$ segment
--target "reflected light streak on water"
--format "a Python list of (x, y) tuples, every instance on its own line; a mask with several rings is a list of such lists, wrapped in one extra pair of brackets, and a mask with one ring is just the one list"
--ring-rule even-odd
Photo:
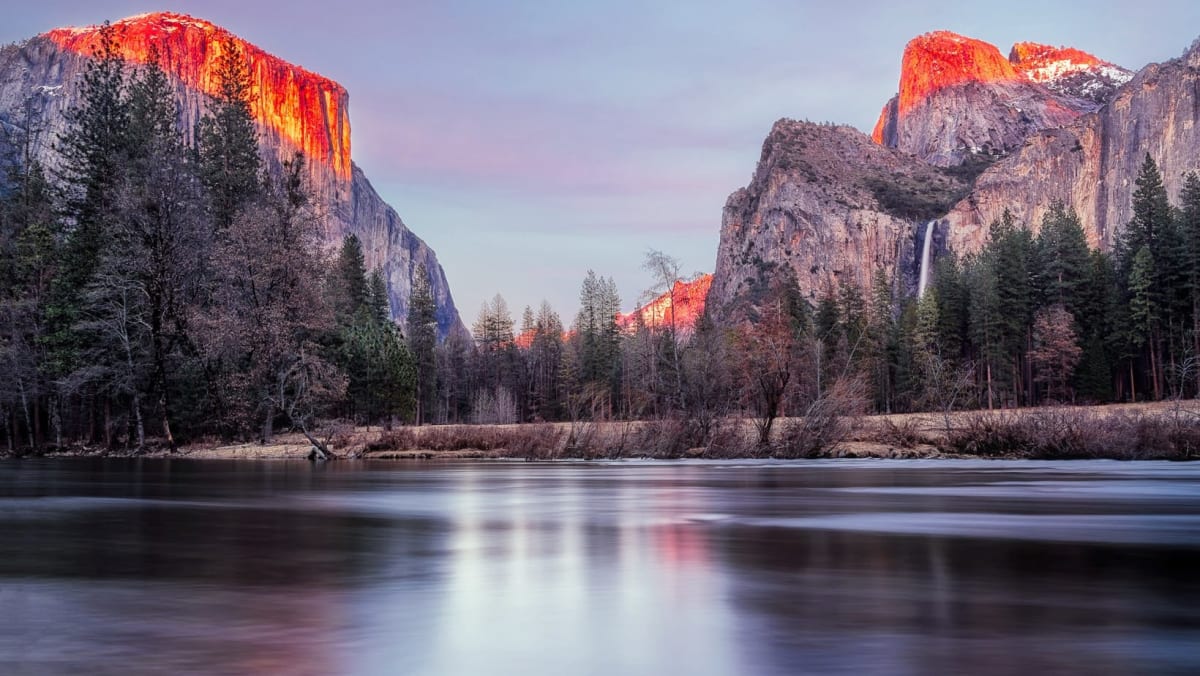
[(707, 463), (339, 463), (322, 468), (298, 463), (26, 461), (0, 464), (0, 604), (10, 622), (0, 636), (0, 673), (534, 674), (1047, 673), (1200, 673), (1200, 464), (850, 461)]

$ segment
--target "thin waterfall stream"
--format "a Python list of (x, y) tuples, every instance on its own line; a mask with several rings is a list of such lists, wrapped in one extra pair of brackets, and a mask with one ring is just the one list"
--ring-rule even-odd
[(918, 298), (922, 297), (926, 289), (928, 282), (930, 261), (931, 259), (931, 246), (933, 231), (936, 221), (930, 221), (926, 224), (923, 242), (918, 285)]

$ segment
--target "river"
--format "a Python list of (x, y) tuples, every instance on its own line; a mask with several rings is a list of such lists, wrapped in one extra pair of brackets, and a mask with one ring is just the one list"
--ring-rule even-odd
[(31, 460), (0, 462), (0, 673), (175, 674), (798, 674), (1200, 673), (1200, 463), (837, 460), (782, 462), (459, 463), (231, 461)]

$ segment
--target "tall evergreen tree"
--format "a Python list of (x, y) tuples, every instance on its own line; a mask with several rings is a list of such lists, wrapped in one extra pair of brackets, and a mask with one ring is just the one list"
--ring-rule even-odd
[(423, 264), (419, 264), (414, 275), (406, 324), (406, 338), (415, 363), (416, 383), (416, 402), (415, 421), (419, 425), (431, 422), (433, 413), (436, 409), (438, 386), (437, 380), (438, 366), (436, 359), (437, 333), (436, 305), (432, 292), (428, 272)]
[(0, 173), (0, 426), (5, 429), (6, 442), (10, 452), (15, 452), (22, 441), (31, 448), (39, 448), (44, 442), (43, 403), (53, 386), (46, 368), (47, 311), (58, 260), (58, 221), (54, 212), (53, 187), (32, 150), (42, 129), (31, 102), (24, 117), (7, 129), (5, 136), (13, 155), (6, 159), (6, 170)]
[(55, 146), (61, 159), (60, 180), (64, 191), (63, 204), (68, 221), (58, 273), (55, 279), (54, 298), (47, 311), (53, 334), (51, 338), (53, 369), (61, 377), (78, 367), (78, 353), (83, 347), (83, 339), (78, 330), (86, 286), (95, 274), (105, 246), (111, 243), (109, 227), (119, 220), (119, 194), (129, 156), (130, 111), (127, 98), (125, 64), (116, 49), (114, 28), (106, 23), (99, 32), (99, 42), (86, 66), (77, 91), (77, 104), (65, 113), (67, 128)]
[(1012, 394), (1014, 406), (1031, 399), (1033, 386), (1032, 375), (1026, 357), (1032, 338), (1031, 332), (1033, 315), (1037, 306), (1035, 275), (1040, 266), (1031, 232), (1023, 224), (1018, 225), (1011, 213), (1006, 211), (991, 227), (985, 255), (991, 259), (995, 285), (1000, 346), (1004, 354), (1008, 356), (1012, 377)]
[(199, 190), (194, 164), (189, 161), (182, 135), (176, 126), (177, 110), (172, 84), (160, 66), (157, 49), (151, 48), (149, 61), (133, 76), (129, 90), (131, 151), (120, 249), (112, 251), (117, 268), (133, 278), (134, 287), (144, 300), (144, 314), (136, 319), (144, 328), (151, 383), (146, 395), (155, 397), (161, 431), (170, 448), (174, 448), (172, 392), (174, 388), (172, 375), (179, 369), (191, 339), (188, 326), (190, 313), (199, 298), (211, 245), (198, 208)]
[(580, 336), (582, 376), (585, 383), (605, 383), (615, 388), (619, 374), (620, 350), (619, 346), (620, 338), (616, 317), (620, 310), (620, 302), (615, 283), (611, 278), (603, 278), (590, 269), (581, 287), (580, 298), (580, 309), (576, 319), (576, 328)]
[(1152, 341), (1158, 329), (1159, 314), (1155, 302), (1154, 281), (1155, 273), (1154, 262), (1149, 245), (1143, 244), (1133, 258), (1128, 282), (1129, 300), (1129, 310), (1128, 341), (1131, 356), (1147, 350), (1151, 378), (1155, 399), (1161, 394), (1157, 376), (1156, 356)]
[[(1200, 358), (1200, 175), (1191, 171), (1185, 178), (1184, 184), (1181, 194), (1181, 207), (1179, 217), (1179, 225), (1180, 235), (1185, 244), (1183, 269), (1185, 278), (1190, 317), (1190, 340), (1187, 344), (1192, 358)], [(1200, 394), (1200, 369), (1196, 369), (1194, 389)]]
[(353, 322), (354, 317), (362, 311), (370, 311), (370, 305), (372, 301), (364, 257), (359, 239), (353, 233), (345, 237), (339, 251), (330, 291), (336, 318), (341, 325), (347, 325)]
[(261, 163), (258, 147), (258, 139), (250, 104), (251, 79), (247, 62), (236, 39), (231, 36), (220, 42), (216, 71), (218, 90), (209, 110), (199, 121), (196, 132), (201, 177), (208, 192), (213, 223), (218, 232), (229, 228), (238, 212), (258, 194), (261, 184), (259, 178)]
[(1128, 276), (1132, 266), (1133, 259), (1143, 246), (1148, 247), (1150, 255), (1153, 257), (1160, 242), (1160, 236), (1165, 228), (1169, 227), (1172, 220), (1172, 214), (1165, 186), (1157, 165), (1151, 156), (1147, 153), (1141, 166), (1135, 183), (1136, 189), (1133, 195), (1132, 208), (1133, 215), (1118, 244), (1123, 275)]
[(1089, 248), (1081, 222), (1073, 209), (1069, 209), (1060, 202), (1055, 202), (1044, 217), (1037, 238), (1040, 268), (1039, 273), (1043, 297), (1048, 304), (1060, 304), (1070, 313), (1077, 318), (1082, 302), (1081, 294), (1088, 280), (1089, 264)]
[(381, 323), (391, 322), (390, 299), (384, 277), (381, 270), (377, 268), (370, 273), (368, 280), (368, 292), (370, 311), (376, 322)]

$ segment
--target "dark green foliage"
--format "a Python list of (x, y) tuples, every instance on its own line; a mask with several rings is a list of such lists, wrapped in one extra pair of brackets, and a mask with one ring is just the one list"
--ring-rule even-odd
[(380, 269), (371, 271), (367, 284), (367, 300), (370, 312), (375, 321), (381, 323), (389, 321), (391, 316), (390, 299), (384, 277)]
[(1083, 302), (1082, 297), (1088, 281), (1089, 249), (1082, 225), (1074, 211), (1069, 210), (1060, 203), (1054, 203), (1044, 218), (1036, 241), (1039, 265), (1037, 272), (1041, 285), (1044, 302), (1060, 304), (1077, 317)]
[(998, 156), (985, 151), (984, 152), (970, 153), (965, 156), (960, 164), (939, 169), (942, 173), (966, 184), (973, 184), (980, 174), (992, 165), (996, 160)]
[(406, 324), (405, 336), (415, 364), (416, 384), (416, 405), (415, 420), (418, 425), (430, 422), (437, 405), (438, 377), (438, 366), (435, 356), (437, 342), (436, 304), (432, 293), (427, 268), (422, 264), (417, 267), (413, 281)]
[(611, 278), (600, 277), (590, 270), (581, 287), (580, 298), (581, 307), (576, 319), (576, 330), (579, 338), (578, 355), (581, 368), (581, 380), (583, 384), (607, 384), (614, 388), (619, 377), (620, 359), (620, 335), (615, 316), (620, 312), (620, 302), (615, 283)]
[(962, 357), (969, 338), (970, 315), (969, 294), (958, 259), (951, 254), (939, 259), (935, 265), (933, 285), (938, 303), (937, 310), (938, 321), (937, 332), (937, 341), (941, 348), (943, 355), (953, 358)]
[(1125, 272), (1132, 265), (1132, 259), (1143, 246), (1148, 247), (1153, 257), (1165, 231), (1172, 224), (1172, 213), (1165, 187), (1157, 165), (1147, 152), (1136, 182), (1136, 189), (1133, 195), (1133, 217), (1126, 227), (1120, 242), (1120, 250)]
[(374, 313), (372, 293), (369, 283), (361, 244), (357, 236), (350, 234), (344, 238), (336, 263), (336, 272), (331, 278), (330, 294), (338, 324), (346, 325), (353, 323), (355, 316), (361, 312)]
[(1116, 274), (1111, 257), (1102, 252), (1093, 250), (1089, 254), (1087, 280), (1080, 295), (1080, 305), (1076, 316), (1081, 332), (1083, 355), (1077, 371), (1076, 392), (1084, 401), (1105, 402), (1112, 400), (1114, 375), (1118, 355), (1122, 353), (1125, 340), (1119, 328), (1127, 324), (1116, 280)]
[(911, 177), (898, 174), (890, 177), (874, 176), (864, 179), (863, 184), (875, 199), (884, 212), (901, 219), (920, 221), (926, 221), (944, 216), (966, 193), (964, 184), (933, 174), (933, 177)]
[(100, 32), (100, 41), (84, 72), (77, 94), (78, 103), (65, 114), (68, 127), (56, 146), (63, 162), (59, 182), (62, 188), (62, 206), (67, 218), (57, 275), (54, 280), (53, 296), (46, 314), (50, 325), (51, 364), (54, 371), (63, 376), (76, 367), (83, 340), (77, 330), (84, 301), (82, 297), (98, 266), (103, 248), (111, 242), (108, 229), (118, 218), (118, 204), (124, 168), (129, 158), (130, 109), (127, 100), (124, 62), (116, 51), (112, 27), (106, 24)]
[(380, 322), (363, 307), (356, 315), (353, 321), (342, 330), (343, 342), (342, 365), (348, 377), (347, 393), (352, 409), (352, 418), (369, 423), (381, 420), (390, 423), (394, 418), (407, 419), (413, 414), (416, 402), (416, 367), (412, 354), (398, 329), (389, 322)]
[(258, 140), (249, 101), (251, 86), (248, 65), (236, 40), (231, 36), (222, 43), (217, 68), (219, 91), (208, 113), (201, 118), (196, 131), (201, 179), (208, 192), (212, 220), (217, 231), (229, 228), (238, 212), (259, 192), (261, 161), (258, 151)]

